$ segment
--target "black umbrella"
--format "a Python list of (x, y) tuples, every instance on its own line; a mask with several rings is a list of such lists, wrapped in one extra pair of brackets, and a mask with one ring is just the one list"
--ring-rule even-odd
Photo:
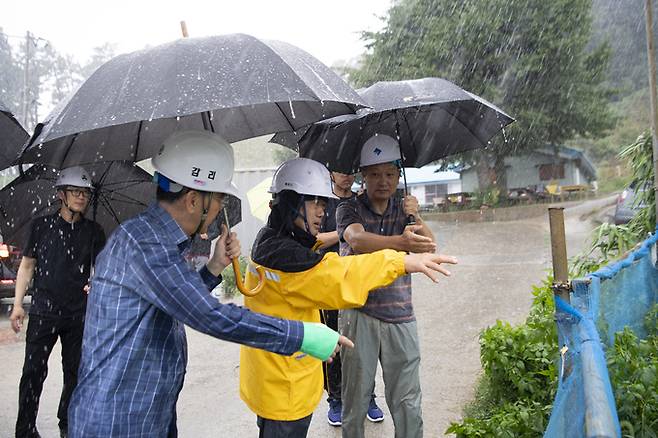
[[(116, 161), (84, 166), (92, 178), (95, 190), (85, 217), (96, 221), (101, 225), (108, 236), (123, 221), (145, 210), (149, 204), (155, 201), (156, 186), (153, 182), (150, 174), (133, 163), (122, 161)], [(0, 191), (0, 228), (5, 241), (17, 246), (22, 246), (27, 236), (29, 224), (32, 218), (52, 213), (58, 210), (60, 205), (55, 193), (54, 184), (59, 172), (50, 166), (37, 164), (31, 167), (20, 176)], [(240, 199), (230, 196), (225, 207), (232, 224), (242, 221)], [(218, 221), (216, 225), (220, 227), (223, 222), (223, 215), (218, 215)]]
[(359, 90), (360, 95), (374, 110), (362, 109), (355, 115), (345, 115), (314, 123), (304, 131), (278, 133), (271, 141), (296, 149), (302, 157), (312, 158), (325, 164), (332, 170), (350, 174), (358, 170), (361, 147), (366, 140), (375, 134), (385, 134), (399, 139), (404, 167), (420, 167), (436, 160), (456, 153), (484, 147), (493, 136), (514, 120), (494, 105), (446, 80), (435, 78), (424, 79), (392, 82), (379, 82), (366, 89)]
[(138, 161), (154, 156), (165, 138), (174, 131), (184, 129), (203, 129), (217, 132), (231, 142), (279, 131), (298, 129), (315, 121), (354, 111), (365, 105), (359, 96), (336, 74), (315, 58), (297, 47), (278, 41), (263, 41), (247, 35), (234, 34), (202, 38), (188, 38), (114, 58), (103, 65), (66, 101), (59, 105), (43, 123), (38, 125), (20, 161), (44, 163), (59, 168), (101, 161), (120, 160)]
[[(149, 173), (129, 162), (113, 162), (84, 166), (93, 179), (95, 190), (85, 217), (98, 221), (108, 236), (123, 220), (131, 217), (144, 210), (155, 198), (155, 186)], [(5, 241), (17, 246), (22, 246), (27, 236), (29, 224), (32, 218), (53, 213), (61, 207), (53, 187), (58, 175), (58, 170), (46, 165), (34, 165), (0, 191), (0, 228)]]
[(28, 139), (29, 135), (16, 119), (8, 107), (0, 100), (0, 170), (7, 168), (12, 164)]

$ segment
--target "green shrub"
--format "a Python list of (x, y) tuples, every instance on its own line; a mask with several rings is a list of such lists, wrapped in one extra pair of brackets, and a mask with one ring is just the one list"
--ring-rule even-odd
[(480, 206), (485, 205), (491, 207), (498, 206), (500, 199), (500, 192), (499, 188), (495, 187), (491, 187), (484, 191), (476, 192), (474, 198), (474, 205), (479, 208)]
[(630, 437), (656, 438), (658, 429), (658, 328), (657, 323), (658, 305), (655, 305), (645, 318), (645, 325), (649, 334), (647, 339), (640, 340), (632, 330), (627, 327), (622, 331), (615, 334), (614, 344), (607, 352), (607, 361), (609, 374), (613, 387), (623, 436)]
[(515, 403), (506, 403), (500, 406), (489, 416), (485, 418), (467, 418), (461, 423), (452, 423), (445, 433), (454, 433), (459, 438), (465, 437), (508, 438), (535, 438), (542, 435), (547, 425), (547, 419), (550, 413), (551, 405), (531, 401), (519, 401)]
[(512, 326), (508, 323), (499, 321), (494, 326), (483, 330), (480, 336), (481, 358), (484, 374), (476, 390), (476, 401), (468, 406), (468, 416), (460, 423), (452, 423), (445, 433), (453, 433), (460, 437), (535, 437), (541, 435), (547, 424), (551, 406), (557, 387), (557, 369), (555, 359), (558, 353), (557, 340), (557, 332), (553, 318), (554, 308), (550, 276), (542, 285), (533, 287), (534, 300), (531, 311), (525, 323), (517, 326)]

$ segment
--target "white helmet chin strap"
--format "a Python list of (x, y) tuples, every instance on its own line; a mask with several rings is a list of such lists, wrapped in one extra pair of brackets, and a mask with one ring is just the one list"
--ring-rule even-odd
[[(199, 234), (208, 217), (208, 213), (210, 206), (212, 202), (212, 196), (206, 192), (199, 192), (203, 198), (203, 208), (202, 212), (201, 219), (197, 228), (193, 234), (193, 236)], [(207, 204), (206, 201), (210, 196), (210, 203)]]
[(297, 212), (298, 216), (302, 217), (302, 218), (304, 222), (305, 231), (310, 234), (311, 234), (310, 226), (307, 217), (306, 199), (302, 194), (301, 197), (301, 207), (303, 210), (303, 215), (301, 212), (298, 207)]

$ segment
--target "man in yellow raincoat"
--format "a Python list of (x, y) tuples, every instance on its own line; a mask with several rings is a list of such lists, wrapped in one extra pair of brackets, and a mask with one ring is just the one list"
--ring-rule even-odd
[[(335, 253), (320, 254), (315, 251), (321, 244), (316, 238), (323, 218), (327, 198), (336, 198), (332, 190), (330, 174), (322, 164), (305, 158), (297, 158), (283, 163), (274, 175), (270, 191), (273, 195), (272, 207), (267, 226), (260, 230), (252, 249), (252, 261), (246, 276), (247, 287), (253, 288), (258, 281), (254, 266), (265, 268), (265, 285), (256, 297), (245, 297), (245, 306), (255, 311), (279, 317), (309, 322), (320, 322), (320, 309), (337, 309), (363, 306), (368, 296), (369, 291), (388, 284), (407, 273), (422, 272), (436, 282), (439, 273), (450, 275), (440, 263), (457, 263), (453, 257), (427, 253), (421, 254), (407, 254), (393, 250), (384, 250), (363, 255), (340, 257)], [(306, 437), (312, 413), (321, 399), (323, 390), (322, 362), (307, 355), (298, 353), (287, 358), (248, 347), (242, 347), (240, 367), (240, 396), (256, 415), (261, 438)]]

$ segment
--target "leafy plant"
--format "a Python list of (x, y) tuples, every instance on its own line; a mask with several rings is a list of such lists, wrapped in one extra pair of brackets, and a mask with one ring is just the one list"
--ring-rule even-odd
[(552, 406), (530, 400), (531, 401), (520, 401), (513, 403), (506, 403), (497, 408), (491, 416), (484, 418), (467, 418), (461, 423), (452, 423), (445, 433), (454, 433), (458, 437), (473, 437), (522, 438), (535, 438), (542, 435), (547, 425), (547, 419)]
[(533, 287), (534, 300), (531, 311), (525, 323), (517, 326), (511, 326), (508, 322), (497, 321), (495, 325), (482, 331), (480, 336), (481, 358), (484, 374), (476, 390), (477, 401), (469, 406), (470, 415), (460, 423), (452, 423), (445, 433), (453, 433), (460, 437), (535, 437), (541, 435), (547, 423), (551, 405), (557, 386), (557, 368), (554, 359), (557, 355), (557, 333), (553, 317), (554, 310), (553, 293), (550, 286), (552, 281), (549, 276), (542, 285)]
[(607, 364), (616, 399), (619, 418), (624, 436), (629, 437), (656, 437), (658, 429), (658, 332), (656, 324), (658, 312), (658, 304), (647, 315), (644, 321), (650, 334), (647, 339), (640, 340), (634, 332), (628, 327), (615, 335), (614, 345), (607, 352)]
[(485, 190), (480, 191), (475, 194), (475, 205), (479, 207), (483, 205), (491, 206), (495, 206), (499, 204), (500, 198), (500, 189), (497, 187), (491, 187)]

